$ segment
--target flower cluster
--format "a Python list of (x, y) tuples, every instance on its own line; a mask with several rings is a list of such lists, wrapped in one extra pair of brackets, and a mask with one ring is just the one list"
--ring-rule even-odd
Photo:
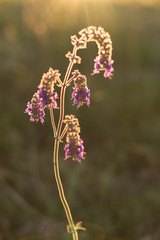
[(28, 102), (27, 107), (28, 108), (24, 111), (30, 115), (30, 120), (33, 121), (37, 122), (40, 120), (42, 124), (44, 121), (44, 110), (47, 106), (48, 109), (52, 104), (53, 108), (57, 108), (57, 104), (56, 100), (58, 97), (57, 93), (55, 92), (54, 91), (54, 85), (57, 81), (60, 75), (58, 71), (59, 70), (53, 70), (51, 67), (48, 72), (44, 74), (43, 75), (39, 85), (38, 88), (37, 92), (34, 94), (32, 100), (31, 98), (31, 102)]
[(90, 26), (87, 28), (82, 29), (79, 33), (82, 36), (78, 39), (75, 35), (71, 37), (72, 43), (75, 47), (76, 45), (78, 49), (82, 48), (86, 48), (86, 44), (84, 44), (91, 41), (95, 41), (98, 47), (98, 55), (94, 60), (95, 62), (94, 67), (93, 74), (96, 74), (104, 70), (104, 77), (108, 77), (111, 78), (112, 76), (113, 69), (112, 65), (114, 61), (112, 59), (112, 42), (109, 33), (104, 31), (105, 30), (101, 27), (96, 28), (95, 26)]
[(77, 104), (77, 108), (78, 108), (84, 104), (85, 102), (89, 107), (90, 102), (90, 98), (89, 100), (90, 95), (90, 91), (87, 86), (87, 81), (86, 76), (81, 74), (78, 70), (76, 70), (71, 74), (73, 74), (73, 78), (75, 86), (73, 89), (74, 89), (73, 94), (72, 92), (72, 97), (74, 100), (74, 104)]
[(32, 98), (31, 101), (32, 102), (28, 102), (27, 107), (28, 108), (24, 111), (29, 114), (30, 118), (30, 121), (37, 122), (40, 120), (42, 124), (44, 121), (44, 115), (45, 115), (44, 111), (42, 107), (42, 105), (40, 101), (39, 97), (37, 93), (35, 93)]
[(85, 154), (84, 150), (83, 141), (80, 137), (80, 128), (78, 119), (73, 115), (66, 115), (65, 118), (64, 122), (67, 126), (67, 132), (66, 143), (64, 148), (65, 152), (65, 160), (71, 157), (73, 161), (76, 161), (81, 162), (81, 159), (84, 159), (84, 154)]
[(52, 103), (53, 107), (53, 108), (57, 108), (57, 104), (56, 100), (58, 97), (57, 93), (55, 92), (54, 91), (54, 85), (57, 81), (57, 77), (58, 79), (60, 75), (58, 71), (59, 70), (53, 70), (51, 67), (48, 72), (44, 74), (43, 75), (39, 87), (38, 85), (39, 90), (38, 92), (40, 100), (41, 100), (43, 109), (44, 108), (47, 107), (49, 108)]

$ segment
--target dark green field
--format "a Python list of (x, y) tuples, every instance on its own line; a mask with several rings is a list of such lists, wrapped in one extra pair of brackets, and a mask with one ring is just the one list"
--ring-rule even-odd
[[(81, 136), (85, 142), (86, 159), (80, 164), (69, 159), (64, 161), (63, 143), (60, 150), (60, 169), (66, 195), (70, 205), (75, 222), (81, 221), (100, 226), (104, 229), (106, 236), (111, 236), (119, 239), (134, 240), (160, 240), (160, 234), (160, 5), (146, 6), (138, 4), (126, 4), (110, 3), (113, 1), (55, 0), (9, 1), (0, 1), (0, 121), (0, 240), (16, 240), (29, 235), (43, 235), (51, 225), (67, 221), (59, 198), (52, 167), (53, 137), (49, 116), (49, 111), (46, 115), (45, 124), (29, 122), (29, 115), (24, 114), (27, 104), (36, 90), (43, 73), (48, 71), (49, 67), (59, 70), (63, 79), (68, 62), (64, 55), (73, 48), (70, 42), (70, 36), (78, 33), (81, 29), (90, 25), (101, 26), (110, 33), (113, 43), (114, 75), (112, 80), (105, 79), (102, 74), (91, 76), (97, 49), (94, 43), (89, 44), (86, 50), (78, 51), (83, 60), (81, 65), (76, 65), (74, 69), (78, 68), (88, 79), (88, 86), (91, 91), (91, 103), (90, 108), (84, 105), (78, 111), (71, 100), (72, 88), (67, 89), (65, 114), (75, 114), (79, 119), (81, 127)], [(57, 109), (54, 114), (59, 114)], [(104, 240), (112, 239), (107, 237)]]

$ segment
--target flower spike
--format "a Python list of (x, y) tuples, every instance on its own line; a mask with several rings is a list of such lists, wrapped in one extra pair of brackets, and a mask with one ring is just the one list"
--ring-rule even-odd
[(65, 123), (66, 123), (68, 128), (67, 131), (66, 144), (64, 148), (65, 152), (65, 160), (71, 157), (73, 161), (76, 161), (81, 162), (81, 159), (84, 159), (84, 154), (86, 154), (84, 151), (83, 140), (81, 139), (79, 134), (80, 132), (79, 122), (77, 118), (74, 117), (74, 115), (66, 115), (64, 122)]
[(47, 107), (49, 108), (52, 104), (53, 106), (53, 108), (57, 108), (57, 104), (56, 99), (58, 98), (58, 94), (55, 92), (54, 91), (54, 85), (57, 81), (57, 77), (58, 79), (60, 75), (58, 70), (53, 70), (51, 67), (48, 72), (44, 74), (43, 75), (39, 87), (38, 85), (39, 90), (38, 92), (40, 101), (42, 102), (42, 105), (44, 108)]
[(26, 108), (25, 113), (28, 113), (30, 117), (30, 121), (37, 122), (40, 120), (42, 124), (44, 121), (44, 114), (45, 116), (44, 110), (41, 103), (39, 99), (39, 97), (38, 93), (36, 93), (33, 95), (33, 99), (32, 97), (31, 102), (28, 102), (27, 106), (27, 110)]
[(77, 108), (78, 108), (84, 104), (85, 102), (89, 107), (90, 101), (90, 91), (87, 86), (87, 80), (84, 74), (83, 76), (78, 70), (76, 70), (71, 74), (73, 74), (73, 78), (75, 86), (73, 89), (74, 89), (73, 94), (72, 92), (72, 97), (74, 100), (74, 104), (77, 104)]
[(34, 94), (32, 99), (31, 102), (32, 103), (28, 102), (27, 107), (28, 108), (24, 111), (30, 115), (30, 120), (33, 121), (37, 122), (40, 120), (42, 124), (44, 121), (44, 114), (45, 116), (44, 110), (46, 107), (49, 108), (52, 106), (53, 108), (57, 108), (57, 104), (56, 99), (58, 98), (58, 94), (55, 92), (54, 91), (54, 85), (58, 80), (58, 84), (60, 81), (60, 77), (59, 79), (60, 74), (58, 70), (53, 70), (51, 67), (48, 72), (44, 74), (43, 75), (40, 83), (38, 87), (38, 91)]

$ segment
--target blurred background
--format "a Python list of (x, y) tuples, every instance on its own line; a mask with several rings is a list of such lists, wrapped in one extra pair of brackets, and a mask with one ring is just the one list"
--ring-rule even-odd
[[(68, 63), (65, 54), (73, 49), (70, 40), (70, 36), (78, 33), (81, 29), (90, 25), (101, 26), (110, 33), (113, 43), (114, 75), (112, 80), (105, 79), (102, 74), (91, 76), (97, 49), (95, 43), (89, 43), (87, 49), (78, 52), (82, 59), (82, 64), (73, 67), (79, 70), (88, 77), (88, 86), (91, 91), (91, 103), (90, 108), (84, 105), (78, 111), (71, 101), (72, 88), (67, 89), (65, 114), (74, 114), (78, 117), (81, 127), (81, 136), (85, 143), (86, 159), (80, 164), (68, 160), (64, 161), (63, 143), (60, 150), (60, 169), (66, 195), (70, 205), (75, 222), (82, 221), (100, 226), (104, 229), (106, 236), (113, 236), (121, 239), (138, 240), (160, 240), (160, 96), (159, 92), (160, 86), (160, 2), (149, 0), (130, 1), (94, 0), (1, 0), (0, 5), (0, 147), (0, 239), (5, 240), (19, 239), (25, 236), (33, 234), (43, 234), (47, 228), (53, 224), (67, 221), (59, 198), (52, 168), (53, 137), (49, 114), (46, 110), (45, 124), (29, 122), (29, 115), (24, 114), (27, 104), (36, 90), (43, 73), (48, 71), (49, 67), (59, 70), (63, 79)], [(58, 110), (55, 111), (57, 121)]]

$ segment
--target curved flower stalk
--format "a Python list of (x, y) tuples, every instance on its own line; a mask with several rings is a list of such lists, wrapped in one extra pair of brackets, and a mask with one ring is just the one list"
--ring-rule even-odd
[(112, 59), (112, 42), (109, 33), (104, 31), (105, 30), (101, 27), (99, 27), (97, 28), (93, 26), (89, 26), (88, 28), (85, 28), (78, 32), (81, 36), (81, 38), (79, 40), (75, 35), (71, 38), (75, 40), (73, 41), (72, 39), (72, 43), (74, 46), (78, 46), (78, 49), (82, 48), (86, 48), (86, 45), (84, 44), (79, 45), (81, 44), (78, 42), (83, 42), (87, 43), (92, 41), (96, 42), (98, 49), (98, 55), (94, 60), (95, 62), (94, 67), (93, 74), (96, 74), (104, 70), (104, 77), (108, 77), (111, 78), (112, 76), (113, 69), (112, 65), (114, 61)]
[[(77, 51), (87, 47), (87, 43), (92, 41), (96, 42), (98, 49), (98, 55), (94, 60), (94, 69), (92, 75), (100, 73), (100, 71), (104, 71), (104, 77), (112, 77), (113, 68), (112, 65), (114, 61), (112, 59), (112, 42), (109, 33), (105, 32), (102, 27), (89, 26), (89, 27), (82, 29), (79, 33), (80, 37), (79, 38), (75, 35), (71, 36), (71, 42), (74, 46), (72, 52), (69, 51), (66, 56), (69, 60), (69, 64), (63, 81), (61, 81), (59, 71), (50, 68), (48, 72), (43, 75), (37, 90), (30, 102), (28, 102), (25, 112), (29, 114), (31, 121), (44, 123), (45, 109), (47, 107), (50, 111), (50, 116), (54, 134), (55, 141), (53, 158), (54, 172), (60, 198), (66, 214), (68, 222), (67, 229), (68, 233), (72, 234), (73, 240), (78, 240), (78, 230), (86, 230), (81, 226), (83, 222), (74, 223), (70, 209), (64, 193), (64, 191), (60, 176), (58, 158), (59, 160), (59, 146), (66, 133), (66, 143), (64, 147), (65, 152), (65, 156), (64, 160), (70, 158), (74, 161), (81, 162), (85, 155), (83, 141), (80, 137), (80, 128), (78, 119), (73, 114), (64, 116), (65, 96), (66, 89), (71, 83), (73, 80), (74, 84), (72, 98), (77, 106), (77, 108), (81, 107), (83, 104), (90, 105), (90, 90), (88, 89), (86, 76), (81, 74), (78, 70), (75, 70), (70, 78), (73, 65), (77, 63), (81, 64), (81, 58), (77, 55)], [(59, 109), (59, 118), (57, 127), (54, 120), (54, 114), (53, 109)], [(57, 86), (61, 88), (59, 108), (57, 103), (58, 95), (55, 90)], [(62, 129), (63, 124), (65, 124), (64, 128)]]

